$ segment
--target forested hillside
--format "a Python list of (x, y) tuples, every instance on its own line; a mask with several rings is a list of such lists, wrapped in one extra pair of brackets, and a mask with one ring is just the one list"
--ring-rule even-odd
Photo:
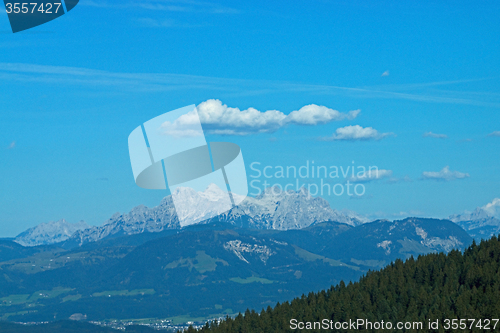
[[(291, 332), (290, 328), (298, 327), (299, 323), (304, 323), (304, 328), (310, 322), (313, 328), (315, 322), (324, 323), (324, 319), (335, 329), (335, 323), (342, 323), (364, 319), (372, 323), (377, 322), (391, 323), (395, 331), (416, 331), (412, 329), (395, 330), (396, 323), (422, 323), (422, 328), (417, 331), (437, 331), (442, 332), (466, 327), (466, 331), (500, 330), (498, 322), (500, 315), (500, 237), (494, 237), (477, 245), (475, 241), (464, 253), (454, 250), (446, 254), (429, 254), (409, 259), (405, 261), (397, 260), (382, 270), (368, 273), (357, 282), (346, 285), (342, 282), (336, 286), (318, 293), (310, 293), (292, 301), (279, 304), (273, 309), (269, 307), (261, 312), (247, 311), (233, 319), (229, 318), (219, 324), (213, 323), (204, 327), (201, 332), (222, 332), (226, 333), (243, 332)], [(438, 330), (429, 329), (429, 322), (436, 324), (437, 319)], [(317, 326), (307, 332), (325, 332)], [(381, 331), (374, 328), (363, 330), (369, 332)], [(291, 324), (292, 319), (296, 320)]]

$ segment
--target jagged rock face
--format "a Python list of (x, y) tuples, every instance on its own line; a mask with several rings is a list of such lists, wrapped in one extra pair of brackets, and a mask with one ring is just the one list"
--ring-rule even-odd
[(242, 255), (245, 253), (252, 255), (257, 255), (261, 261), (265, 264), (269, 258), (276, 253), (268, 247), (264, 245), (262, 246), (255, 244), (242, 243), (242, 240), (233, 240), (226, 242), (223, 246), (225, 250), (232, 252), (241, 260), (249, 264), (249, 261)]
[(351, 225), (358, 225), (368, 221), (354, 212), (345, 211), (341, 212), (331, 209), (327, 201), (321, 198), (311, 196), (305, 188), (295, 191), (290, 190), (285, 192), (276, 187), (272, 187), (267, 189), (258, 196), (254, 198), (248, 197), (239, 205), (220, 218), (226, 222), (233, 222), (247, 216), (247, 222), (249, 227), (261, 229), (276, 229), (280, 230), (299, 229), (306, 227), (316, 222), (333, 221), (344, 223)]
[(61, 219), (62, 220), (45, 223), (42, 223), (19, 234), (14, 241), (23, 246), (30, 246), (47, 245), (64, 241), (70, 238), (73, 234), (79, 230), (84, 230), (91, 227), (83, 221), (73, 224)]
[(114, 214), (110, 219), (101, 226), (95, 226), (86, 230), (76, 232), (71, 238), (81, 244), (88, 242), (93, 242), (107, 237), (124, 234), (129, 235), (147, 232), (159, 232), (168, 229), (180, 228), (175, 209), (171, 197), (167, 195), (158, 206), (151, 208), (141, 205), (134, 208), (127, 214), (121, 215), (118, 213)]

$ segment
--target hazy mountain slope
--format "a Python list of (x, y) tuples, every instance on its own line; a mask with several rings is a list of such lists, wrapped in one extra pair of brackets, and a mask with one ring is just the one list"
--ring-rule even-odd
[(343, 233), (328, 244), (320, 254), (327, 256), (333, 256), (347, 262), (379, 268), (398, 258), (406, 258), (432, 252), (447, 252), (455, 248), (461, 249), (466, 247), (472, 243), (472, 238), (460, 227), (448, 220), (444, 220), (417, 218), (407, 218), (403, 220), (393, 222), (382, 220), (364, 224)]
[(39, 252), (39, 250), (35, 248), (31, 248), (25, 247), (19, 244), (12, 240), (0, 240), (0, 262), (6, 261), (19, 258), (23, 258), (34, 254), (35, 253)]
[(76, 223), (69, 223), (63, 219), (46, 223), (42, 223), (32, 228), (28, 229), (17, 236), (14, 241), (24, 246), (30, 246), (45, 245), (57, 243), (67, 240), (78, 230), (84, 230), (91, 227), (83, 221)]

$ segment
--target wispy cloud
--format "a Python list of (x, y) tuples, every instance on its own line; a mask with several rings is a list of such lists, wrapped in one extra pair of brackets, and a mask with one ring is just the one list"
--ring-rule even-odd
[(14, 142), (11, 142), (7, 148), (8, 149), (14, 149), (16, 146), (16, 141), (12, 141)]
[(361, 173), (355, 176), (350, 178), (349, 181), (355, 183), (365, 183), (377, 180), (388, 178), (392, 176), (393, 172), (392, 170), (376, 169), (372, 169), (374, 170), (370, 170), (367, 172)]
[[(311, 126), (328, 123), (334, 121), (351, 120), (357, 117), (361, 110), (355, 110), (343, 113), (324, 106), (314, 105), (316, 104), (307, 105), (287, 115), (278, 110), (268, 110), (263, 112), (251, 107), (244, 110), (234, 107), (229, 107), (217, 99), (211, 99), (201, 103), (197, 107), (199, 117), (204, 129), (213, 134), (226, 135), (247, 135), (255, 133), (272, 133), (285, 126), (292, 124), (296, 125)], [(189, 113), (180, 117), (173, 122), (166, 123), (162, 125), (168, 135), (181, 136), (191, 136), (202, 135), (195, 129), (199, 118), (193, 113)]]
[(395, 136), (395, 134), (391, 132), (389, 133), (381, 133), (372, 127), (368, 127), (364, 128), (358, 125), (352, 125), (338, 128), (332, 136), (320, 138), (320, 140), (325, 141), (357, 141), (380, 140), (389, 136)]
[[(471, 81), (469, 80), (442, 82), (433, 82), (421, 84), (379, 87), (367, 87), (363, 88), (307, 84), (282, 81), (235, 79), (164, 73), (128, 73), (104, 71), (84, 68), (39, 65), (20, 63), (0, 63), (0, 79), (4, 81), (25, 82), (36, 82), (55, 85), (64, 84), (85, 85), (91, 89), (95, 87), (124, 90), (135, 92), (203, 89), (221, 92), (227, 96), (253, 96), (289, 92), (294, 93), (299, 92), (317, 95), (345, 95), (360, 98), (381, 98), (400, 99), (436, 103), (443, 103), (487, 106), (500, 108), (500, 97), (486, 97), (478, 95), (472, 95), (468, 98), (464, 98), (465, 92), (458, 92), (454, 94), (438, 95), (434, 94), (401, 92), (402, 89), (412, 90), (431, 85), (443, 85)], [(173, 24), (166, 21), (146, 21), (146, 23), (164, 25)]]
[(493, 132), (488, 134), (487, 136), (490, 137), (500, 137), (500, 131), (495, 131)]
[(445, 139), (449, 137), (445, 134), (439, 134), (435, 133), (428, 131), (430, 132), (426, 132), (421, 136), (426, 137), (434, 138)]
[(159, 28), (194, 28), (201, 27), (204, 25), (200, 24), (196, 24), (180, 23), (179, 22), (172, 19), (166, 19), (160, 20), (152, 18), (140, 18), (135, 21), (139, 24), (144, 27)]
[(213, 2), (195, 1), (184, 1), (162, 0), (123, 1), (99, 1), (88, 0), (80, 2), (80, 5), (102, 8), (123, 9), (133, 8), (156, 12), (160, 11), (169, 12), (187, 12), (211, 14), (239, 14), (241, 11), (235, 8), (224, 6)]
[(453, 180), (469, 178), (471, 176), (467, 173), (463, 173), (458, 171), (450, 171), (449, 166), (445, 166), (441, 171), (437, 172), (423, 172), (422, 175), (422, 179), (427, 180), (447, 181), (451, 181)]
[(389, 70), (384, 71), (381, 75), (383, 77), (391, 75), (390, 74)]

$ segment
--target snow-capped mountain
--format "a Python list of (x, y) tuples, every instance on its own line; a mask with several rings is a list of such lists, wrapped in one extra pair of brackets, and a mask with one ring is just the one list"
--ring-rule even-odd
[(46, 223), (42, 223), (23, 232), (16, 237), (14, 241), (24, 246), (29, 246), (48, 245), (64, 241), (70, 238), (76, 231), (83, 230), (91, 227), (83, 221), (76, 223), (69, 223), (63, 219), (57, 221), (53, 221)]
[(277, 187), (270, 187), (254, 198), (248, 197), (236, 207), (225, 213), (221, 214), (217, 219), (225, 222), (234, 223), (249, 227), (261, 229), (276, 229), (280, 230), (299, 229), (306, 227), (316, 222), (333, 221), (348, 224), (354, 226), (368, 222), (368, 219), (350, 211), (341, 211), (333, 210), (327, 201), (321, 198), (311, 196), (305, 188), (295, 191), (291, 190), (287, 191), (283, 191)]
[(492, 202), (482, 207), (478, 207), (472, 212), (467, 211), (461, 214), (450, 215), (449, 219), (459, 225), (473, 237), (478, 240), (483, 239), (487, 239), (494, 235), (500, 233), (500, 198), (495, 198)]

